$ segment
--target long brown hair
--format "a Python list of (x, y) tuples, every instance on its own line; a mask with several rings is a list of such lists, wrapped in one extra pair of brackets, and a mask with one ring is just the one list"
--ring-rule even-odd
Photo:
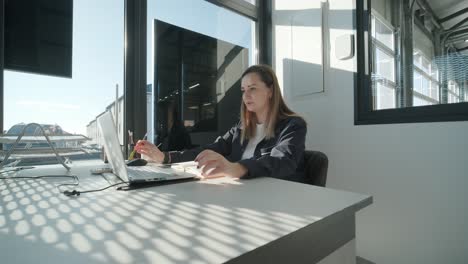
[[(270, 99), (268, 115), (266, 119), (265, 126), (266, 140), (274, 137), (275, 129), (277, 122), (289, 116), (298, 116), (297, 114), (288, 108), (283, 99), (280, 89), (276, 74), (270, 66), (266, 65), (253, 65), (246, 69), (242, 75), (242, 78), (248, 74), (253, 73), (257, 74), (260, 78), (272, 92), (272, 95)], [(243, 101), (241, 102), (241, 122), (242, 126), (241, 139), (241, 143), (246, 139), (250, 139), (255, 136), (257, 119), (256, 115), (252, 112), (248, 111)]]

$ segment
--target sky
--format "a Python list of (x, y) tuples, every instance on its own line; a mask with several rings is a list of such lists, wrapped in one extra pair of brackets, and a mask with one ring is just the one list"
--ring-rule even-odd
[[(65, 78), (5, 70), (4, 75), (4, 89), (5, 101), (4, 126), (6, 130), (18, 123), (43, 123), (60, 125), (67, 132), (86, 135), (86, 126), (98, 115), (104, 111), (106, 106), (115, 100), (117, 84), (119, 88), (119, 95), (123, 95), (124, 57), (124, 0), (74, 0), (72, 74), (72, 78)], [(253, 23), (248, 19), (204, 1), (196, 0), (148, 0), (148, 46), (147, 79), (152, 80), (152, 25), (154, 18), (235, 44), (248, 48), (253, 51), (252, 46)]]

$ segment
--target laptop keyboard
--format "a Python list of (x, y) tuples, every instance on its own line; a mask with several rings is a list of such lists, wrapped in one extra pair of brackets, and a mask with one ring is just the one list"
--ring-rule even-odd
[(127, 167), (127, 170), (129, 174), (130, 175), (134, 178), (140, 179), (149, 178), (154, 178), (162, 176), (161, 174), (165, 174), (160, 171), (155, 170), (155, 169), (150, 166), (141, 166), (137, 167)]

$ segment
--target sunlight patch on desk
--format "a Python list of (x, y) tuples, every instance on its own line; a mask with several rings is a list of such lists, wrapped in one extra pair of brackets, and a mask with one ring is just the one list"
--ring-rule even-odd
[(225, 261), (225, 258), (219, 254), (216, 253), (210, 250), (196, 246), (193, 250), (204, 260), (208, 263), (221, 263)]
[(38, 226), (42, 226), (46, 224), (46, 219), (43, 215), (39, 214), (35, 214), (32, 218), (31, 222), (32, 222), (33, 225)]
[(109, 259), (106, 256), (106, 255), (100, 252), (94, 252), (96, 253), (92, 253), (90, 256), (94, 259), (101, 262), (105, 263), (109, 263)]
[(191, 246), (191, 242), (187, 239), (177, 234), (166, 229), (158, 229), (158, 233), (164, 238), (168, 240), (170, 240), (178, 246), (181, 247), (189, 247)]
[(221, 177), (219, 178), (205, 179), (198, 182), (202, 184), (219, 185), (240, 185), (244, 184), (237, 179), (236, 179), (229, 177)]
[(267, 232), (254, 228), (246, 226), (240, 225), (238, 228), (243, 231), (247, 233), (252, 236), (256, 236), (261, 239), (266, 240), (273, 240), (281, 233), (277, 232), (270, 232), (272, 231)]
[(143, 250), (143, 253), (146, 258), (146, 262), (150, 263), (152, 261), (150, 260), (156, 259), (159, 261), (158, 264), (171, 263), (172, 263), (172, 261), (164, 255), (163, 255), (157, 251), (145, 249), (147, 250)]
[(73, 248), (82, 253), (87, 253), (91, 251), (92, 249), (92, 247), (88, 239), (85, 238), (82, 234), (78, 233), (72, 233), (71, 236), (70, 244), (71, 244)]
[(123, 231), (117, 231), (115, 235), (116, 235), (117, 240), (128, 248), (132, 250), (139, 250), (143, 249), (143, 244), (136, 238), (127, 232)]
[(142, 227), (146, 229), (152, 229), (156, 228), (156, 227), (155, 223), (153, 223), (140, 216), (133, 216), (132, 218), (136, 224), (137, 224)]
[(49, 202), (52, 204), (56, 204), (55, 205), (60, 203), (61, 201), (56, 197), (54, 196), (49, 198)]
[(277, 233), (279, 230), (273, 225), (267, 225), (253, 221), (249, 219), (238, 219), (239, 225), (245, 226), (263, 231), (264, 232), (270, 232)]
[(203, 227), (199, 228), (201, 232), (207, 236), (215, 239), (224, 244), (236, 245), (236, 241), (232, 236), (220, 233), (216, 230), (213, 230), (212, 226), (217, 226), (215, 225), (207, 225), (207, 227)]
[(234, 213), (235, 215), (249, 219), (256, 222), (266, 224), (264, 225), (269, 225), (273, 222), (271, 222), (266, 214), (260, 212), (256, 212), (252, 210), (244, 208), (239, 208), (234, 211)]
[(159, 198), (157, 203), (153, 203), (152, 205), (162, 210), (166, 210), (164, 211), (172, 209), (172, 207), (168, 205), (162, 204), (160, 203)]
[(63, 204), (58, 205), (58, 210), (63, 213), (67, 214), (71, 212), (71, 211), (70, 207), (65, 204), (61, 203)]
[(118, 214), (123, 217), (127, 217), (132, 216), (132, 213), (125, 209), (120, 207), (114, 207), (114, 211)]
[(69, 233), (73, 231), (73, 227), (67, 219), (63, 219), (63, 218), (58, 220), (56, 225), (58, 230), (63, 233)]
[(12, 201), (13, 201), (14, 198), (13, 195), (9, 194), (9, 191), (8, 194), (4, 196), (3, 197), (3, 202), (8, 203)]
[(20, 199), (19, 202), (21, 205), (27, 205), (31, 204), (31, 200), (27, 197), (24, 197)]
[(122, 223), (124, 222), (123, 218), (116, 214), (117, 213), (111, 212), (104, 212), (104, 214), (108, 220), (109, 220), (114, 223), (119, 224), (117, 223)]
[(147, 211), (149, 210), (143, 210), (137, 213), (146, 219), (152, 221), (161, 221), (161, 219), (159, 215), (153, 214), (154, 213)]
[(42, 200), (38, 202), (38, 207), (44, 209), (46, 209), (50, 207), (49, 203), (47, 201), (43, 200)]
[(37, 202), (38, 201), (39, 201), (43, 198), (38, 194), (33, 194), (31, 197), (32, 200)]
[(61, 250), (65, 251), (69, 250), (69, 246), (67, 244), (63, 243), (59, 243), (55, 245), (56, 248)]
[(186, 201), (182, 201), (180, 202), (179, 203), (179, 204), (185, 206), (190, 207), (196, 209), (200, 208), (202, 206), (193, 203), (191, 202)]
[(128, 232), (141, 239), (146, 239), (150, 237), (148, 232), (140, 227), (132, 223), (126, 223), (124, 225)]
[(23, 218), (23, 214), (21, 210), (17, 209), (13, 211), (10, 214), (9, 218), (14, 221), (17, 221)]
[(21, 220), (17, 222), (15, 228), (15, 233), (18, 235), (22, 236), (28, 234), (30, 231), (30, 226), (28, 222), (24, 220)]
[(155, 239), (151, 239), (151, 242), (158, 251), (164, 252), (169, 254), (164, 254), (168, 257), (174, 259), (178, 261), (188, 261), (188, 256), (184, 251), (179, 248), (175, 246), (167, 240), (164, 240), (156, 238)]
[(131, 263), (133, 262), (133, 258), (126, 248), (122, 246), (118, 243), (113, 241), (105, 241), (104, 243), (108, 254), (113, 260), (114, 262), (123, 263)]
[(69, 198), (68, 203), (70, 206), (70, 207), (74, 208), (78, 208), (82, 206), (82, 203), (81, 203), (76, 200), (70, 199)]
[(186, 237), (190, 237), (196, 235), (191, 230), (181, 226), (175, 223), (170, 222), (166, 221), (168, 222), (163, 222), (163, 225), (173, 232)]
[(19, 191), (15, 193), (15, 195), (17, 198), (21, 198), (25, 197), (25, 192), (21, 191)]
[(98, 204), (96, 203), (91, 203), (90, 208), (95, 211), (98, 212), (103, 212), (104, 210), (104, 208)]
[(174, 205), (173, 206), (173, 207), (179, 210), (181, 210), (194, 216), (194, 217), (198, 217), (194, 215), (198, 215), (200, 213), (200, 209), (195, 209), (195, 208), (184, 205), (180, 204), (182, 203), (178, 203)]
[(226, 208), (209, 204), (203, 210), (208, 213), (210, 214), (214, 214), (220, 217), (229, 218), (233, 218), (232, 211)]
[(191, 213), (189, 213), (180, 209), (173, 209), (172, 211), (171, 209), (171, 214), (173, 214), (179, 217), (183, 217), (183, 218), (188, 220), (189, 221), (194, 221), (198, 219), (199, 218)]
[(32, 242), (35, 242), (37, 239), (35, 235), (28, 235), (24, 237), (26, 238), (25, 239)]
[(42, 196), (45, 197), (51, 197), (52, 195), (52, 193), (51, 192), (46, 190), (47, 191), (42, 192)]
[(211, 214), (210, 215), (210, 210), (205, 210), (208, 212), (204, 214), (202, 214), (202, 217), (214, 222), (222, 225), (226, 225), (230, 226), (234, 225), (233, 220), (231, 219), (226, 219), (217, 215)]
[(10, 210), (14, 210), (14, 209), (18, 208), (18, 206), (16, 202), (12, 201), (8, 202), (6, 205), (6, 209)]
[(269, 241), (262, 238), (255, 236), (254, 236), (251, 234), (246, 234), (244, 233), (239, 235), (239, 237), (240, 237), (246, 240), (246, 241), (258, 246), (258, 245), (262, 245), (267, 243)]
[(41, 231), (40, 236), (42, 240), (43, 241), (48, 244), (52, 244), (57, 242), (58, 240), (58, 235), (56, 231), (53, 227), (49, 226), (44, 226)]
[(115, 225), (113, 223), (106, 219), (102, 217), (99, 217), (95, 219), (96, 225), (100, 228), (107, 232), (110, 232), (115, 230)]
[(80, 208), (80, 210), (79, 210), (82, 215), (89, 218), (93, 218), (97, 215), (95, 213), (88, 208), (84, 207), (86, 208)]
[(233, 235), (237, 234), (237, 231), (233, 228), (227, 226), (214, 224), (210, 220), (206, 219), (200, 219), (199, 221), (200, 223), (210, 227), (211, 229), (215, 229), (217, 232), (221, 232), (228, 235)]
[[(290, 227), (297, 228), (301, 228), (310, 223), (310, 219), (299, 218), (299, 217), (281, 212), (272, 212), (273, 217), (277, 226), (284, 229), (286, 228), (289, 229)], [(320, 220), (320, 218), (316, 217), (310, 217), (315, 221)]]
[(46, 215), (49, 219), (53, 220), (59, 218), (60, 216), (59, 212), (55, 209), (54, 208), (50, 208), (46, 210)]
[(69, 218), (71, 222), (72, 222), (76, 225), (80, 225), (85, 223), (85, 220), (81, 215), (74, 212), (73, 211), (70, 215), (69, 213)]
[(167, 217), (171, 222), (176, 223), (180, 226), (185, 228), (185, 227), (190, 229), (196, 227), (196, 223), (195, 225), (194, 221), (185, 219), (178, 216), (173, 216), (175, 215), (168, 214)]
[(88, 224), (84, 226), (84, 233), (91, 239), (95, 241), (100, 241), (104, 239), (105, 237), (105, 235), (100, 229), (93, 225)]
[(209, 237), (201, 235), (196, 237), (196, 240), (200, 241), (203, 245), (208, 247), (215, 252), (220, 255), (223, 255), (226, 259), (230, 256), (235, 256), (241, 254), (241, 252), (232, 247), (227, 246), (214, 239), (212, 238), (214, 237)]

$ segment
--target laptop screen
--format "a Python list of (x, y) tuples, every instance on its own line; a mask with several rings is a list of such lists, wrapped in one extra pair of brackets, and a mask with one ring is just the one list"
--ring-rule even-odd
[(115, 127), (112, 115), (109, 111), (97, 118), (97, 124), (103, 138), (104, 145), (104, 149), (110, 164), (111, 164), (114, 174), (121, 178), (124, 181), (129, 181), (126, 166), (121, 147)]

